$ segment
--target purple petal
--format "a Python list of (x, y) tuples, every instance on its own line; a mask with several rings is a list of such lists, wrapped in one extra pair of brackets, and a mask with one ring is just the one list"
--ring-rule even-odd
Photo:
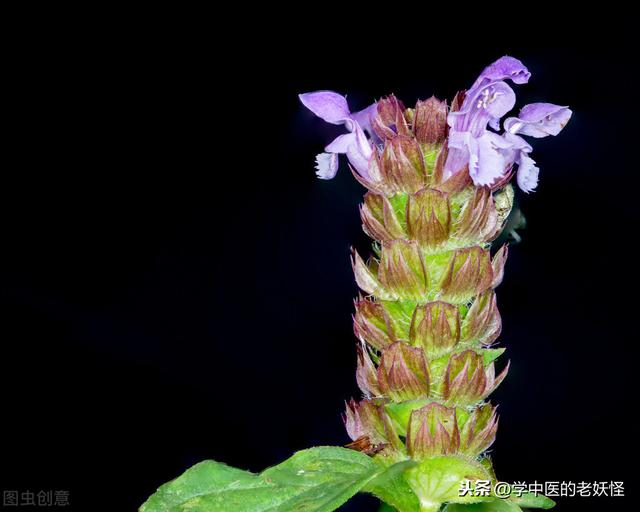
[(478, 90), (477, 94), (473, 98), (469, 97), (467, 104), (462, 112), (465, 117), (463, 123), (457, 123), (456, 129), (468, 130), (472, 132), (474, 136), (478, 137), (482, 135), (486, 129), (487, 123), (491, 123), (492, 127), (497, 124), (498, 120), (513, 108), (516, 100), (514, 91), (504, 82), (494, 82)]
[(516, 100), (514, 91), (504, 82), (498, 82), (483, 89), (481, 99), (483, 108), (490, 114), (492, 118), (499, 119), (513, 108)]
[(341, 124), (350, 117), (350, 112), (345, 97), (338, 94), (332, 91), (319, 91), (315, 92), (300, 94), (299, 98), (303, 105), (313, 112), (317, 116), (329, 123), (334, 124)]
[(369, 176), (368, 171), (369, 161), (373, 153), (373, 150), (363, 131), (357, 123), (353, 123), (354, 131), (337, 137), (335, 140), (325, 147), (325, 152), (332, 153), (346, 154), (351, 164), (360, 175), (366, 178)]
[(445, 180), (463, 169), (469, 162), (469, 153), (467, 140), (469, 136), (468, 132), (458, 132), (452, 131), (449, 136), (448, 141), (448, 155), (443, 168)]
[(318, 178), (327, 180), (334, 178), (337, 172), (338, 168), (338, 155), (335, 153), (321, 153), (316, 156), (316, 174)]
[[(518, 135), (515, 135), (509, 132), (505, 132), (503, 135), (503, 139), (508, 146), (515, 152), (520, 153), (518, 152), (531, 153), (532, 149), (531, 145), (524, 139)], [(514, 161), (518, 158), (514, 158), (513, 161)]]
[(373, 150), (370, 144), (360, 126), (356, 124), (356, 130), (350, 135), (354, 135), (354, 142), (349, 145), (347, 149), (347, 156), (351, 165), (360, 175), (366, 179), (370, 179), (368, 171), (370, 160), (373, 154)]
[(511, 133), (518, 133), (538, 138), (545, 137), (549, 135), (556, 135), (561, 131), (571, 118), (572, 112), (568, 107), (560, 106), (548, 103), (534, 103), (525, 106), (521, 110), (518, 118), (509, 118), (505, 120), (504, 125), (505, 129)]
[(350, 145), (356, 143), (356, 131), (350, 133), (344, 134), (339, 136), (335, 139), (329, 144), (325, 147), (325, 151), (331, 153), (346, 154), (348, 149)]
[(449, 153), (444, 168), (446, 178), (458, 172), (468, 163), (469, 167), (469, 174), (475, 184), (479, 186), (492, 184), (498, 179), (503, 177), (509, 165), (513, 163), (515, 155), (512, 143), (499, 135), (488, 131), (480, 137), (474, 137), (468, 132), (452, 132), (449, 136)]
[(491, 185), (498, 179), (503, 177), (510, 163), (503, 152), (511, 146), (500, 136), (491, 132), (485, 132), (484, 135), (478, 138), (469, 138), (470, 143), (469, 148), (470, 157), (469, 162), (469, 173), (474, 183), (479, 186), (487, 185)]
[(464, 131), (471, 130), (477, 138), (483, 134), (488, 123), (495, 130), (499, 119), (514, 107), (515, 101), (515, 92), (503, 81), (509, 79), (518, 84), (526, 83), (530, 76), (529, 71), (520, 61), (512, 57), (504, 56), (484, 69), (467, 93), (460, 111), (449, 114), (448, 123), (451, 128), (457, 131)]
[(493, 118), (488, 122), (489, 127), (496, 131), (500, 131), (500, 118)]
[(525, 154), (521, 154), (519, 162), (516, 180), (519, 186), (524, 192), (529, 193), (535, 189), (538, 183), (539, 168), (535, 165), (535, 161)]
[(515, 58), (508, 56), (504, 56), (499, 59), (485, 68), (474, 85), (474, 87), (480, 84), (481, 80), (489, 82), (510, 79), (517, 84), (523, 84), (528, 82), (531, 74), (521, 61)]
[(363, 130), (373, 139), (378, 138), (372, 128), (371, 120), (373, 116), (377, 114), (377, 103), (374, 103), (366, 108), (351, 115), (351, 118), (358, 123)]

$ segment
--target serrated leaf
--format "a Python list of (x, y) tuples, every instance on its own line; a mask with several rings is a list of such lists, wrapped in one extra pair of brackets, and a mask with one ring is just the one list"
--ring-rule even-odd
[(236, 469), (214, 461), (204, 461), (192, 467), (176, 479), (164, 485), (140, 507), (141, 512), (331, 512), (344, 503), (368, 482), (383, 472), (384, 468), (369, 457), (359, 452), (338, 447), (317, 447), (299, 452), (282, 463), (257, 474)]

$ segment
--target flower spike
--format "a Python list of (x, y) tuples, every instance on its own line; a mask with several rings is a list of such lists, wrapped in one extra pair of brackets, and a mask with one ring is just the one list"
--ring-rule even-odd
[(392, 492), (378, 494), (400, 512), (442, 510), (444, 504), (466, 503), (455, 485), (461, 478), (497, 480), (485, 452), (495, 440), (498, 424), (496, 407), (486, 401), (507, 375), (509, 363), (496, 375), (495, 361), (506, 349), (494, 347), (502, 326), (495, 290), (503, 280), (509, 247), (490, 247), (506, 227), (514, 201), (514, 183), (527, 194), (537, 188), (539, 173), (528, 138), (537, 139), (561, 133), (573, 114), (568, 107), (545, 103), (531, 103), (505, 119), (516, 104), (515, 88), (528, 82), (531, 74), (522, 61), (506, 55), (485, 68), (467, 91), (458, 92), (447, 108), (447, 102), (432, 97), (407, 108), (395, 95), (386, 96), (359, 113), (351, 113), (345, 98), (328, 90), (300, 95), (302, 103), (325, 122), (344, 126), (347, 132), (328, 144), (316, 160), (319, 178), (333, 178), (338, 168), (338, 154), (346, 154), (355, 179), (367, 189), (360, 211), (363, 230), (375, 240), (374, 254), (366, 263), (356, 251), (351, 254), (355, 280), (365, 296), (356, 299), (353, 320), (354, 334), (358, 337), (356, 379), (365, 399), (347, 403), (345, 425), (352, 442), (347, 447), (367, 454), (387, 469), (392, 462), (411, 463), (393, 482), (409, 500), (405, 503)]

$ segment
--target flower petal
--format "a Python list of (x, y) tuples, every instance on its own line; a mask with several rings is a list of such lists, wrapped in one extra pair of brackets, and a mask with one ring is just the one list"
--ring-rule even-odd
[(469, 173), (475, 185), (480, 186), (493, 184), (498, 179), (504, 176), (510, 163), (504, 151), (510, 147), (501, 136), (491, 132), (485, 132), (485, 134), (478, 138), (469, 137), (469, 152), (470, 156), (469, 165)]
[(354, 142), (349, 145), (346, 152), (350, 163), (357, 172), (364, 178), (369, 180), (371, 179), (368, 170), (369, 166), (369, 162), (373, 154), (373, 150), (363, 131), (357, 123), (354, 131), (351, 135), (354, 135)]
[(519, 186), (524, 192), (528, 193), (534, 190), (538, 183), (539, 168), (535, 165), (535, 161), (525, 154), (521, 152), (516, 180)]
[(327, 180), (334, 178), (337, 172), (338, 168), (338, 154), (334, 153), (321, 153), (316, 156), (316, 174), (318, 178)]
[(514, 91), (503, 81), (492, 84), (485, 89), (484, 88), (482, 94), (487, 97), (486, 102), (483, 100), (485, 110), (492, 118), (497, 119), (502, 117), (514, 107), (516, 99)]
[(448, 140), (448, 151), (447, 158), (444, 165), (444, 178), (447, 179), (461, 170), (469, 163), (469, 153), (467, 140), (469, 136), (468, 132), (463, 132), (451, 131)]
[(468, 96), (463, 111), (450, 114), (456, 117), (464, 115), (462, 123), (456, 122), (456, 130), (468, 130), (472, 132), (475, 137), (480, 137), (486, 130), (487, 123), (491, 123), (494, 128), (499, 119), (514, 107), (516, 99), (514, 91), (504, 82), (501, 81), (492, 83), (478, 90), (474, 97)]
[(350, 113), (347, 102), (345, 97), (338, 94), (332, 91), (318, 91), (315, 92), (300, 94), (299, 98), (303, 105), (313, 112), (317, 116), (329, 123), (334, 124), (341, 124), (350, 117)]
[(369, 162), (373, 153), (373, 150), (363, 131), (358, 124), (354, 122), (353, 125), (354, 131), (337, 137), (335, 140), (325, 147), (325, 152), (332, 153), (346, 154), (352, 166), (360, 175), (366, 179), (370, 179), (368, 171)]
[(545, 137), (549, 135), (557, 135), (568, 122), (573, 112), (567, 107), (546, 103), (534, 103), (525, 106), (521, 110), (518, 118), (509, 118), (505, 120), (504, 125), (505, 129), (511, 133), (518, 133), (538, 138)]
[[(530, 153), (532, 149), (531, 145), (524, 139), (518, 135), (515, 135), (509, 132), (505, 132), (503, 135), (503, 139), (505, 144), (501, 149), (511, 149), (515, 151), (521, 151), (525, 153)], [(514, 154), (514, 158), (511, 160), (513, 161), (517, 160), (517, 155)]]
[(531, 74), (521, 61), (515, 58), (508, 56), (504, 56), (499, 59), (485, 68), (477, 80), (473, 87), (480, 85), (481, 80), (486, 82), (510, 79), (517, 84), (523, 84), (528, 82)]
[(346, 134), (340, 135), (329, 144), (325, 147), (325, 151), (331, 153), (346, 154), (350, 145), (354, 144), (356, 141), (356, 132), (352, 132)]
[(377, 103), (373, 103), (366, 108), (362, 110), (352, 114), (351, 117), (355, 122), (359, 124), (362, 129), (374, 140), (378, 138), (372, 128), (372, 117), (376, 115), (377, 111)]

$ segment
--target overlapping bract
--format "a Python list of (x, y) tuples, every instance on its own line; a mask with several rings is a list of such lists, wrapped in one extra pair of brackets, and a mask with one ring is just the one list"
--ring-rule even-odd
[(447, 105), (433, 98), (418, 102), (414, 109), (407, 109), (394, 95), (379, 101), (369, 123), (381, 149), (373, 156), (366, 175), (355, 173), (368, 190), (360, 210), (364, 231), (380, 243), (375, 256), (365, 261), (355, 249), (351, 257), (356, 280), (363, 294), (355, 301), (354, 332), (359, 339), (356, 378), (365, 400), (348, 402), (345, 422), (354, 447), (376, 456), (419, 459), (454, 454), (477, 457), (493, 443), (497, 427), (496, 409), (485, 401), (506, 375), (506, 367), (497, 377), (494, 365), (502, 350), (490, 347), (500, 333), (501, 325), (494, 289), (501, 281), (507, 254), (506, 245), (491, 255), (488, 244), (499, 234), (511, 206), (513, 195), (503, 182), (499, 190), (489, 186), (476, 186), (461, 174), (444, 178), (443, 164), (446, 159)]
[(364, 260), (356, 250), (351, 251), (354, 276), (362, 293), (355, 302), (354, 331), (358, 339), (356, 379), (365, 399), (348, 402), (344, 419), (351, 442), (348, 446), (378, 458), (384, 464), (409, 458), (418, 462), (405, 480), (427, 510), (438, 510), (443, 502), (457, 502), (458, 495), (433, 486), (434, 472), (447, 481), (490, 474), (490, 464), (482, 455), (494, 441), (498, 424), (496, 409), (486, 400), (507, 375), (508, 364), (497, 374), (494, 363), (505, 349), (492, 347), (502, 329), (494, 289), (502, 282), (508, 251), (504, 245), (491, 253), (491, 244), (505, 226), (515, 195), (509, 182), (515, 173), (518, 186), (527, 193), (536, 187), (538, 170), (530, 156), (532, 149), (522, 136), (538, 138), (558, 134), (572, 116), (569, 108), (546, 103), (529, 104), (515, 117), (506, 118), (500, 134), (500, 120), (515, 106), (515, 94), (508, 83), (525, 84), (531, 74), (519, 60), (505, 56), (486, 68), (468, 91), (457, 93), (450, 107), (433, 96), (408, 108), (393, 94), (352, 115), (343, 96), (325, 91), (300, 96), (304, 104), (325, 121), (346, 126), (348, 132), (329, 144), (318, 158), (319, 177), (331, 178), (337, 170), (337, 154), (346, 154), (355, 178), (367, 189), (360, 212), (364, 231), (375, 240), (373, 256)]
[(380, 259), (371, 260), (367, 265), (358, 253), (354, 251), (352, 260), (355, 277), (359, 287), (367, 294), (386, 300), (411, 300), (440, 299), (457, 304), (464, 303), (501, 281), (506, 251), (499, 252), (491, 259), (488, 249), (477, 246), (467, 247), (433, 255), (425, 254), (416, 241), (395, 240), (382, 242)]

